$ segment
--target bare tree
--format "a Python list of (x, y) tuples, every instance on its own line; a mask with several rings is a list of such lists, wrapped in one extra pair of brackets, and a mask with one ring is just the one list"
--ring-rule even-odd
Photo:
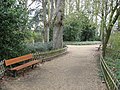
[(103, 56), (105, 56), (105, 55), (107, 44), (109, 40), (111, 33), (113, 27), (116, 22), (117, 21), (120, 14), (120, 5), (119, 7), (120, 1), (118, 0), (114, 0), (116, 1), (110, 0), (102, 0), (102, 4), (103, 2), (102, 7), (105, 7), (103, 8), (102, 9), (102, 28), (103, 26), (102, 30), (105, 35), (104, 34), (102, 39), (103, 43), (103, 47), (102, 48), (103, 52)]

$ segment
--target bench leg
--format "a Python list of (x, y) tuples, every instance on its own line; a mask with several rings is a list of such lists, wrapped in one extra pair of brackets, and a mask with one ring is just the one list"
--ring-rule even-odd
[(34, 67), (34, 65), (32, 65), (32, 70)]
[(15, 69), (13, 72), (13, 77), (16, 77), (17, 75), (17, 71)]
[(34, 64), (33, 66), (32, 64), (32, 69), (38, 66), (36, 65), (38, 64)]

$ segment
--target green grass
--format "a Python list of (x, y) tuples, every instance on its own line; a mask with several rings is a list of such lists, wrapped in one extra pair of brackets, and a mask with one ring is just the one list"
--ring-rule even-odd
[(64, 44), (67, 45), (90, 45), (101, 44), (101, 41), (91, 41), (79, 42), (70, 42), (72, 41), (68, 42), (70, 41), (65, 41)]
[(112, 71), (120, 82), (120, 52), (116, 51), (115, 51), (111, 49), (112, 50), (107, 50), (105, 60), (107, 64)]
[(106, 62), (110, 68), (114, 73), (120, 82), (120, 32), (115, 32), (117, 33), (112, 33), (110, 37), (109, 42), (108, 41), (109, 46), (107, 47), (105, 61), (106, 59)]

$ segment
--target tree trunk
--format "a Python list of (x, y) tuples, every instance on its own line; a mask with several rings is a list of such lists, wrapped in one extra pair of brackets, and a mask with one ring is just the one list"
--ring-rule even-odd
[(49, 42), (49, 34), (50, 28), (48, 24), (46, 27), (46, 42)]
[(118, 22), (118, 31), (120, 31), (120, 17), (119, 15)]
[(47, 42), (49, 42), (49, 22), (47, 22), (47, 0), (42, 0), (43, 13), (43, 18), (44, 28), (43, 35), (44, 33), (43, 38), (44, 40), (42, 41)]
[(63, 21), (64, 13), (64, 9), (65, 1), (63, 0), (57, 0), (56, 11), (56, 15), (54, 24), (53, 33), (53, 49), (56, 49), (64, 47), (63, 46)]
[(76, 0), (76, 11), (78, 11), (79, 13), (80, 9), (80, 0)]
[(69, 14), (71, 14), (73, 8), (71, 4), (72, 2), (72, 0), (69, 0)]
[(46, 13), (47, 15), (46, 8), (46, 0), (42, 0), (42, 4), (43, 12), (43, 21), (44, 25), (43, 34), (43, 42), (46, 42), (46, 37), (45, 39), (46, 35), (46, 22), (47, 24), (46, 19)]

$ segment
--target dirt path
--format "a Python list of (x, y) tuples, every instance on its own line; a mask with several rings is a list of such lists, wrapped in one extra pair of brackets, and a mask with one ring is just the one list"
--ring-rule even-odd
[(23, 77), (20, 77), (14, 80), (10, 81), (5, 81), (5, 84), (8, 89), (9, 90), (105, 90), (104, 87), (104, 86), (101, 82), (100, 78), (99, 77), (97, 63), (97, 57), (96, 55), (97, 51), (94, 51), (98, 48), (94, 48), (98, 46), (96, 45), (86, 45), (84, 46), (68, 46), (68, 54), (62, 56), (54, 59), (54, 60), (45, 63), (41, 66), (39, 66), (33, 70), (26, 73), (28, 74)]

